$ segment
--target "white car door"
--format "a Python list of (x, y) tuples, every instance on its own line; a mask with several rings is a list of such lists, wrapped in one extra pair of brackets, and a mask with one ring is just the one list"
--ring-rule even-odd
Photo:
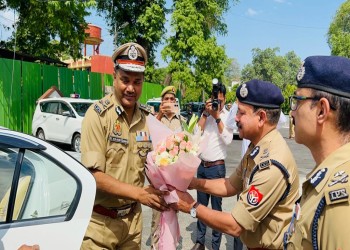
[(57, 129), (58, 124), (59, 120), (58, 111), (59, 113), (58, 107), (59, 109), (59, 102), (55, 101), (51, 101), (49, 102), (45, 102), (42, 107), (43, 111), (41, 114), (43, 116), (39, 119), (42, 121), (41, 126), (43, 129), (45, 134), (45, 138), (46, 140), (57, 141), (59, 140), (59, 132)]
[[(80, 133), (81, 121), (81, 120), (77, 118), (70, 106), (63, 102), (60, 102), (59, 113), (59, 115), (57, 119), (57, 124), (56, 128), (58, 132), (57, 137), (57, 141), (65, 143), (70, 144), (72, 140), (73, 134), (77, 131), (78, 127)], [(71, 115), (66, 115), (69, 113)]]
[(95, 180), (89, 171), (69, 155), (48, 143), (27, 135), (3, 129), (0, 133), (0, 249), (18, 249), (22, 244), (32, 245), (37, 244), (42, 249), (79, 249), (89, 221), (91, 216), (96, 190)]

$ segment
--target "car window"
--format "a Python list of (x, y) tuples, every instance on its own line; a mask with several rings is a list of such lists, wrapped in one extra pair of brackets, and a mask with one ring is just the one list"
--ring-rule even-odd
[(41, 104), (41, 108), (42, 112), (49, 113), (57, 114), (58, 112), (59, 103), (57, 102), (45, 102)]
[(147, 102), (147, 104), (154, 107), (154, 111), (157, 112), (159, 112), (159, 108), (161, 103), (159, 102)]
[(71, 102), (71, 104), (78, 114), (80, 116), (84, 117), (86, 112), (87, 112), (88, 108), (93, 104), (91, 103), (81, 103)]
[(66, 111), (70, 112), (71, 111), (68, 105), (64, 103), (60, 103), (59, 112), (58, 113), (62, 115), (62, 113)]
[(13, 208), (13, 215), (12, 220), (14, 221), (45, 218), (53, 216), (67, 216), (78, 190), (78, 184), (73, 176), (67, 172), (56, 162), (46, 155), (25, 149), (17, 186), (17, 190), (14, 204), (9, 205), (11, 187), (15, 171), (16, 163), (20, 158), (19, 149), (1, 149), (0, 151), (0, 223), (4, 223), (10, 207)]

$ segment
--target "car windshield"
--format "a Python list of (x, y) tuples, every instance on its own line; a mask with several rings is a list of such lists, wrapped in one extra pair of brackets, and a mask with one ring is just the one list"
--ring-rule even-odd
[(92, 101), (91, 103), (81, 102), (83, 103), (73, 102), (71, 104), (78, 114), (80, 116), (84, 117), (87, 110), (92, 104)]

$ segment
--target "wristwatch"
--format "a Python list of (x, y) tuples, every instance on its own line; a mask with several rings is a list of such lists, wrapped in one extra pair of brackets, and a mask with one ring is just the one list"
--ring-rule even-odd
[(218, 124), (219, 124), (221, 120), (221, 118), (219, 118), (214, 121)]
[(197, 201), (193, 206), (190, 211), (190, 214), (193, 218), (197, 218), (197, 214), (196, 209), (198, 207), (199, 203)]

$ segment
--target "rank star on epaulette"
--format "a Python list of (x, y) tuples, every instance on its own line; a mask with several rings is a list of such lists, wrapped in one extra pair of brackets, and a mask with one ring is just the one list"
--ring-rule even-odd
[(151, 106), (150, 105), (146, 105), (141, 103), (139, 107), (140, 107), (140, 109), (144, 110), (150, 113), (152, 110)]
[(102, 111), (99, 105), (97, 104), (94, 105), (94, 110), (99, 114), (101, 114)]

